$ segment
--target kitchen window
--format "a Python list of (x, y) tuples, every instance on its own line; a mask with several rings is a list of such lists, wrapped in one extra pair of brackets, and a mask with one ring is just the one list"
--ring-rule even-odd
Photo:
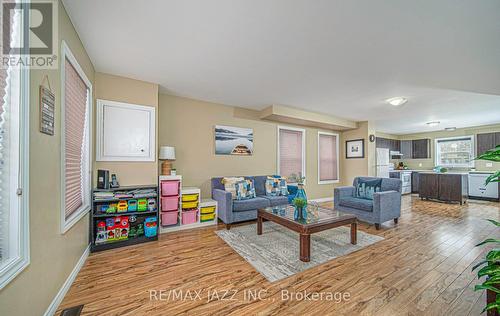
[(335, 183), (339, 182), (339, 135), (332, 133), (318, 132), (318, 184), (326, 184)]
[(76, 59), (64, 41), (62, 47), (61, 69), (62, 81), (61, 97), (62, 103), (62, 140), (62, 186), (61, 229), (62, 233), (66, 232), (90, 210), (91, 186), (91, 140), (90, 136), (91, 118), (92, 86)]
[[(28, 182), (29, 108), (29, 69), (22, 67), (0, 68), (0, 289), (4, 288), (7, 284), (29, 265), (29, 229), (28, 206)], [(27, 29), (28, 23), (27, 10), (12, 10), (10, 28), (4, 28), (4, 31), (10, 29), (11, 43), (19, 43), (24, 25)], [(25, 4), (16, 4), (23, 7)], [(17, 54), (11, 57), (16, 58)]]
[(454, 168), (466, 168), (473, 167), (474, 163), (473, 159), (474, 155), (474, 140), (473, 136), (464, 136), (460, 137), (444, 138), (435, 139), (435, 165)]
[(278, 126), (278, 157), (277, 161), (278, 169), (278, 174), (284, 177), (290, 178), (293, 175), (297, 176), (301, 175), (305, 177), (305, 129)]

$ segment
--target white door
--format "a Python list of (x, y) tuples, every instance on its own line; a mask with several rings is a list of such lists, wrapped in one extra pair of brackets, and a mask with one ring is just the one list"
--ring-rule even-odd
[(376, 151), (376, 155), (377, 165), (389, 165), (389, 149), (385, 148), (377, 148)]
[(129, 104), (103, 100), (98, 100), (97, 107), (98, 114), (97, 125), (97, 161), (155, 161), (155, 107)]

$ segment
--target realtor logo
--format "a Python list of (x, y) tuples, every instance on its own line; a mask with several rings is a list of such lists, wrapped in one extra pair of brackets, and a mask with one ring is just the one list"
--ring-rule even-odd
[(6, 1), (2, 0), (2, 12), (1, 16), (2, 30), (2, 45), (1, 68), (25, 66), (32, 68), (46, 69), (57, 68), (57, 2), (53, 1), (33, 1), (30, 3)]

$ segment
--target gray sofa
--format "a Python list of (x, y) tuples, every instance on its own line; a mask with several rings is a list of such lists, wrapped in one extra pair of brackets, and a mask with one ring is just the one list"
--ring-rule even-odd
[(257, 218), (257, 209), (266, 207), (284, 205), (288, 204), (288, 196), (266, 196), (265, 184), (266, 182), (267, 176), (246, 176), (245, 179), (253, 179), (256, 193), (256, 198), (244, 200), (233, 200), (230, 192), (225, 191), (222, 181), (223, 177), (212, 178), (211, 180), (212, 198), (218, 202), (218, 218), (222, 220), (226, 225), (226, 229), (230, 229), (230, 224), (249, 220), (253, 220)]
[(357, 187), (358, 181), (360, 179), (372, 180), (381, 178), (369, 177), (356, 177), (353, 182), (353, 186), (338, 187), (334, 189), (334, 206), (336, 210), (355, 215), (359, 220), (375, 224), (376, 229), (380, 229), (380, 224), (393, 219), (396, 224), (401, 213), (401, 193), (402, 183), (400, 179), (386, 178), (382, 178), (381, 187), (381, 192), (376, 192), (373, 196), (373, 200), (364, 199), (355, 197), (355, 187)]

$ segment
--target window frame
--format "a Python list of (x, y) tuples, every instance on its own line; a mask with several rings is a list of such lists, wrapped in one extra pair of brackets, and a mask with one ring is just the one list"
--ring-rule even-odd
[[(436, 138), (434, 141), (434, 146), (435, 158), (434, 160), (435, 166), (441, 166), (451, 168), (467, 168), (474, 167), (474, 162), (473, 158), (475, 157), (475, 144), (474, 135), (466, 135), (462, 136), (457, 136), (442, 138)], [(469, 163), (463, 164), (439, 164), (440, 158), (439, 142), (442, 141), (458, 140), (460, 139), (469, 139), (471, 142), (471, 151), (470, 153), (471, 159)]]
[[(339, 150), (340, 136), (338, 133), (318, 131), (317, 142), (318, 163), (317, 167), (318, 171), (318, 183), (319, 185), (328, 184), (332, 184), (339, 183), (340, 181), (340, 155)], [(324, 180), (322, 181), (320, 176), (321, 172), (320, 165), (321, 165), (320, 160), (321, 162), (320, 155), (320, 135), (335, 136), (336, 138), (336, 149), (337, 157), (336, 161), (337, 173), (337, 180)]]
[[(61, 233), (64, 234), (85, 216), (91, 209), (91, 198), (90, 196), (92, 191), (93, 145), (92, 135), (93, 116), (93, 88), (92, 84), (79, 64), (66, 42), (62, 40), (61, 47), (61, 120), (61, 211), (61, 218), (60, 225)], [(89, 93), (87, 102), (88, 128), (87, 132), (88, 136), (89, 151), (88, 156), (88, 191), (82, 193), (82, 196), (88, 195), (88, 203), (85, 203), (66, 220), (65, 207), (65, 191), (66, 187), (65, 180), (65, 98), (65, 64), (66, 58), (77, 72), (87, 86)]]
[[(277, 128), (277, 174), (281, 176), (280, 167), (280, 131), (282, 130), (286, 130), (302, 132), (302, 177), (306, 177), (306, 129), (281, 125), (278, 125)], [(291, 183), (291, 182), (287, 184), (298, 184), (295, 182)], [(304, 185), (306, 181), (307, 180), (304, 180)]]
[[(17, 243), (18, 255), (7, 262), (0, 265), (0, 291), (26, 268), (30, 263), (30, 245), (29, 222), (29, 136), (30, 122), (29, 118), (30, 98), (30, 75), (29, 68), (25, 66), (21, 66), (19, 70), (20, 79), (19, 108), (19, 119), (18, 123), (19, 135), (19, 154), (18, 187), (21, 191), (16, 221), (18, 228), (19, 235), (17, 239), (8, 241), (9, 245)], [(29, 17), (28, 10), (30, 1), (29, 0), (21, 4), (23, 8), (20, 25), (21, 33), (21, 40), (25, 41), (27, 33), (29, 29)], [(23, 46), (28, 49), (27, 43)]]

